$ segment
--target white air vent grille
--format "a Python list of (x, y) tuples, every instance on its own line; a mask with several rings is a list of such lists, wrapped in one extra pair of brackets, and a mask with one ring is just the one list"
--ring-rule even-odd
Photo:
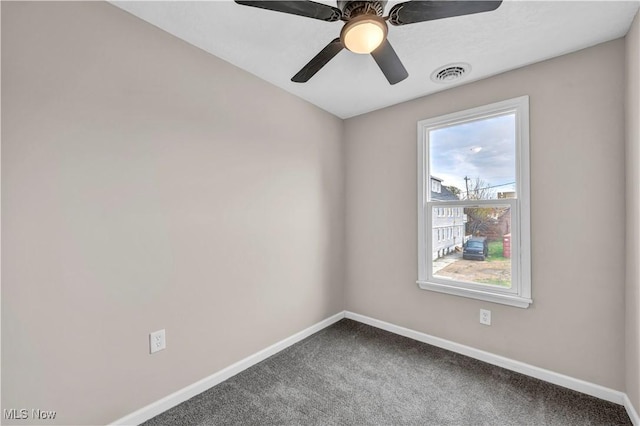
[(437, 69), (431, 74), (431, 80), (437, 83), (446, 84), (452, 83), (459, 80), (463, 78), (470, 72), (471, 68), (470, 64), (464, 63), (457, 63), (453, 64), (450, 64)]

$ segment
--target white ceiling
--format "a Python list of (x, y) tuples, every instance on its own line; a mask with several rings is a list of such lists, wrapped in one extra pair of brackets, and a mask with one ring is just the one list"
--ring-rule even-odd
[[(409, 78), (395, 85), (390, 86), (370, 55), (359, 55), (343, 50), (307, 83), (294, 83), (289, 80), (296, 73), (330, 41), (339, 36), (342, 22), (327, 22), (239, 5), (231, 1), (112, 1), (115, 5), (172, 34), (342, 118), (351, 117), (520, 67), (624, 36), (640, 6), (640, 1), (538, 1), (506, 0), (496, 11), (389, 28), (388, 38), (409, 73)], [(448, 85), (431, 82), (430, 75), (437, 68), (457, 61), (471, 64), (471, 72), (463, 79)], [(385, 9), (385, 14), (397, 1), (389, 1)], [(335, 1), (321, 1), (335, 6)]]

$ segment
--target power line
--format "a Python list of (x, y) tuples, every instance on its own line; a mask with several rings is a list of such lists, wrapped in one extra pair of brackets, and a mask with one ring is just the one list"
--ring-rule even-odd
[(490, 186), (473, 189), (471, 191), (477, 192), (477, 191), (485, 189), (489, 189), (494, 188), (511, 185), (517, 183), (515, 182), (511, 182), (509, 183), (505, 183), (503, 184)]
[[(515, 184), (517, 182), (510, 182), (497, 185), (494, 185), (472, 189), (469, 189), (469, 185), (468, 182), (472, 180), (472, 179), (466, 176), (463, 178), (465, 181), (466, 190), (467, 194), (467, 199), (468, 197), (468, 193), (471, 192), (477, 192), (481, 190), (501, 187)], [(445, 186), (446, 188), (446, 185), (442, 185)]]

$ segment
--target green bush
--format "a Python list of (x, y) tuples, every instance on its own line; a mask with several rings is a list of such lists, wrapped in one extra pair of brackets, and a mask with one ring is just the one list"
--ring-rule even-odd
[(487, 260), (492, 261), (503, 260), (507, 260), (503, 255), (503, 245), (502, 241), (493, 241), (488, 243), (488, 250), (489, 254)]

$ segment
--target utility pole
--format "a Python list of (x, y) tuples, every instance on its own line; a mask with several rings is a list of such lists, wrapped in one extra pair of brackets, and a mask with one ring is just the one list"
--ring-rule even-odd
[(469, 194), (468, 181), (471, 179), (466, 176), (464, 177), (466, 188), (466, 199), (468, 200), (469, 198)]

